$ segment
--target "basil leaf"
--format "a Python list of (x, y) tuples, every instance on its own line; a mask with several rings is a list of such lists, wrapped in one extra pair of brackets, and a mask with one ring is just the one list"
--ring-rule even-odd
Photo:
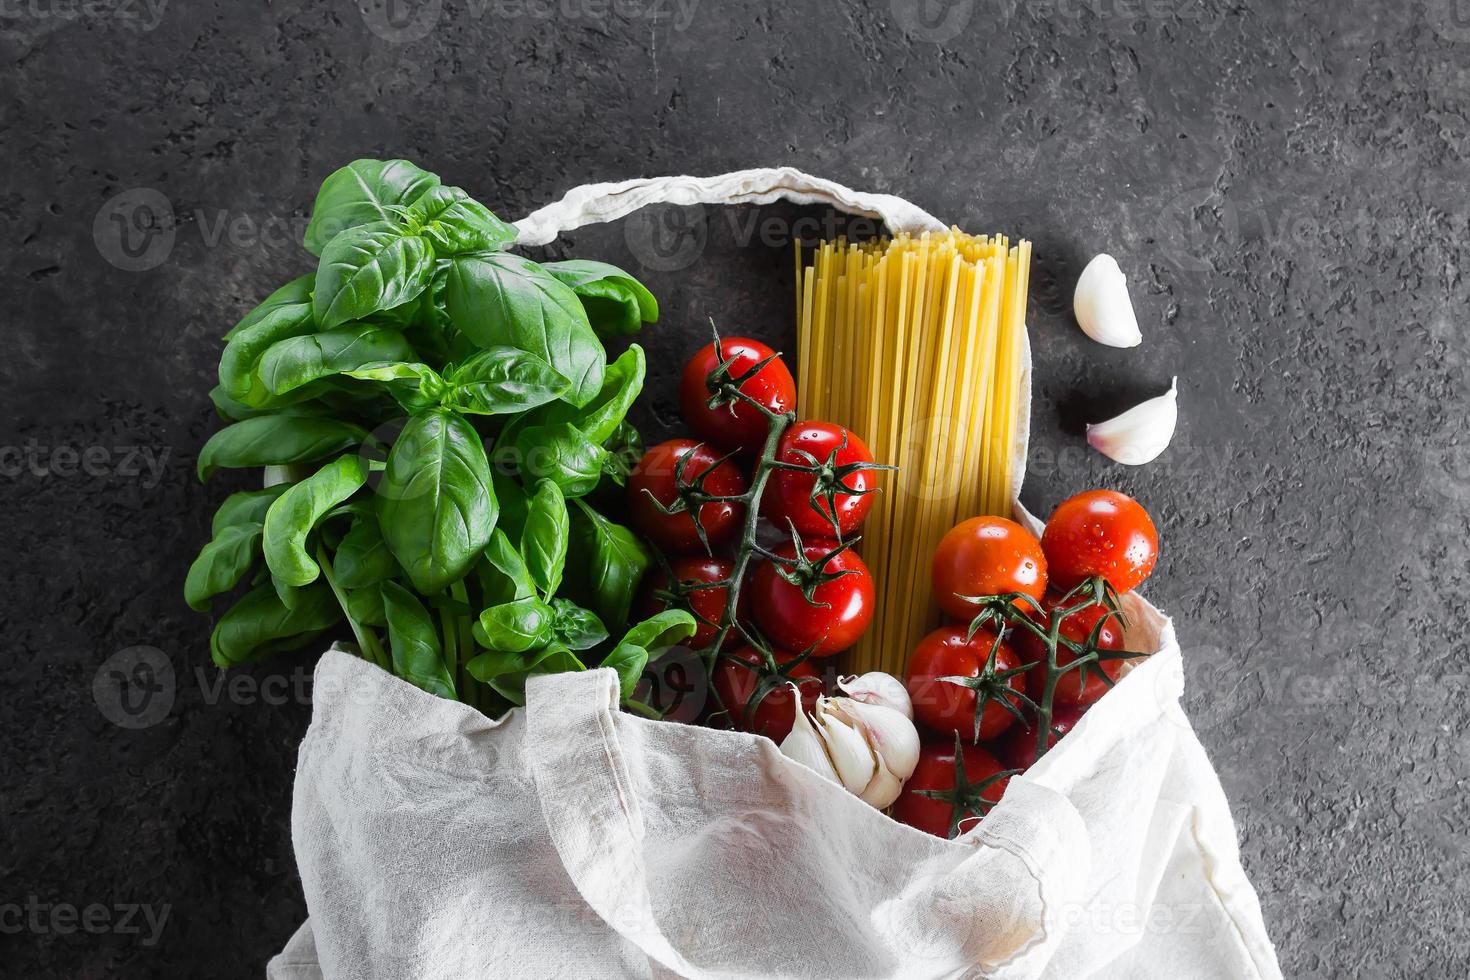
[(569, 498), (581, 497), (592, 491), (600, 481), (608, 452), (593, 442), (571, 423), (561, 423), (549, 427), (535, 426), (524, 429), (517, 435), (515, 445), (523, 481), (527, 482), (549, 480), (557, 484)]
[(399, 574), (399, 567), (382, 536), (376, 513), (371, 513), (354, 522), (336, 550), (333, 565), (338, 584), (345, 589), (359, 589), (378, 584)]
[(388, 581), (381, 585), (394, 673), (429, 693), (451, 700), (457, 700), (452, 677), (443, 657), (440, 640), (431, 615), (415, 596), (396, 582)]
[(635, 594), (652, 560), (639, 538), (629, 529), (611, 521), (580, 500), (576, 500), (572, 515), (569, 548), (569, 583), (575, 596), (585, 605), (594, 610), (609, 628), (617, 629), (626, 624)]
[(480, 436), (466, 420), (452, 413), (434, 411), (411, 418), (391, 449), (380, 486), (378, 516), (385, 540), (417, 591), (430, 596), (463, 577), (488, 544), (497, 520), (498, 505), (491, 483), (490, 468)]
[(644, 447), (642, 437), (631, 423), (624, 421), (617, 428), (605, 445), (609, 455), (604, 462), (603, 473), (620, 487), (624, 486), (633, 469), (644, 454)]
[(297, 647), (309, 641), (341, 620), (341, 611), (330, 589), (323, 583), (301, 590), (294, 607), (286, 608), (270, 584), (263, 584), (251, 591), (221, 617), (211, 636), (211, 651), (214, 662), (221, 667), (227, 667), (257, 659), (274, 652)]
[(481, 560), (476, 567), (484, 605), (491, 606), (536, 596), (536, 588), (523, 559), (502, 526), (496, 528)]
[(443, 287), (443, 304), (449, 320), (480, 347), (511, 346), (539, 356), (572, 384), (564, 398), (578, 407), (591, 401), (602, 388), (606, 354), (573, 290), (532, 261), (507, 253), (482, 253), (452, 258)]
[(625, 271), (608, 263), (579, 259), (545, 264), (545, 269), (572, 288), (586, 309), (592, 328), (603, 338), (637, 334), (643, 322), (654, 323), (658, 321), (658, 307), (655, 298), (645, 287)]
[(306, 538), (322, 518), (336, 506), (351, 497), (366, 481), (367, 467), (359, 457), (349, 455), (340, 457), (285, 491), (269, 508), (265, 519), (263, 548), (266, 561), (275, 579), (291, 587), (301, 587), (316, 581), (321, 569), (305, 550)]
[(533, 582), (548, 599), (556, 592), (562, 580), (569, 539), (569, 516), (565, 499), (559, 486), (550, 480), (542, 480), (536, 486), (530, 501), (526, 520), (520, 542), (520, 549)]
[(439, 186), (427, 192), (412, 205), (410, 213), (421, 225), (421, 234), (432, 242), (438, 255), (443, 258), (457, 253), (493, 250), (514, 242), (517, 236), (515, 227), (501, 220), (482, 204), (474, 200), (459, 187)]
[(564, 647), (554, 643), (540, 649), (521, 653), (509, 653), (493, 651), (479, 655), (466, 664), (466, 669), (476, 678), (486, 683), (513, 703), (524, 704), (526, 681), (534, 674), (568, 672), (586, 670), (585, 665), (570, 651)]
[(408, 234), (398, 225), (382, 222), (352, 228), (333, 239), (322, 253), (313, 296), (313, 313), (322, 328), (331, 329), (349, 321), (363, 318), (377, 311), (390, 309), (415, 298), (427, 287), (434, 268), (433, 253), (426, 239)]
[(552, 608), (538, 598), (533, 596), (491, 607), (480, 614), (479, 625), (483, 633), (483, 645), (491, 649), (511, 653), (519, 653), (545, 645), (550, 639), (556, 615)]
[(317, 195), (311, 220), (305, 234), (305, 246), (312, 255), (322, 256), (328, 244), (339, 234), (353, 227), (376, 222), (396, 220), (400, 210), (440, 184), (440, 178), (404, 160), (359, 159), (327, 176)]
[(275, 343), (259, 360), (258, 374), (266, 389), (274, 395), (286, 394), (312, 381), (335, 374), (349, 372), (369, 364), (410, 359), (415, 353), (402, 333), (396, 329), (363, 322), (332, 330), (295, 337)]
[(275, 411), (275, 407), (264, 409), (258, 409), (238, 401), (225, 392), (222, 385), (217, 385), (209, 391), (209, 397), (221, 419), (232, 422), (242, 420)]
[(656, 657), (685, 639), (693, 635), (697, 627), (697, 621), (688, 611), (677, 609), (667, 609), (645, 620), (629, 629), (622, 640), (622, 644), (632, 644), (649, 651), (650, 655)]
[(594, 647), (608, 638), (608, 631), (596, 614), (565, 598), (556, 598), (550, 603), (555, 615), (553, 631), (556, 638), (573, 651), (581, 651)]
[(239, 421), (215, 433), (201, 449), (197, 464), (200, 480), (206, 480), (219, 468), (249, 468), (310, 462), (356, 446), (368, 438), (368, 432), (359, 426), (329, 418), (315, 418), (273, 414)]
[(381, 584), (358, 589), (344, 590), (346, 599), (346, 611), (351, 620), (360, 625), (386, 627), (387, 623)]
[(260, 554), (262, 526), (259, 522), (232, 524), (219, 529), (210, 542), (206, 544), (188, 570), (184, 590), (186, 601), (190, 607), (200, 612), (208, 612), (212, 596), (230, 591), (244, 579)]
[(618, 433), (630, 408), (642, 390), (646, 373), (645, 354), (637, 344), (631, 346), (606, 369), (602, 388), (597, 397), (580, 409), (564, 402), (551, 403), (527, 413), (507, 428), (501, 437), (502, 441), (517, 441), (522, 430), (535, 426), (547, 427), (568, 422), (583, 433), (590, 442), (602, 446), (610, 442)]
[(306, 302), (279, 306), (249, 325), (240, 327), (227, 344), (220, 358), (218, 373), (221, 389), (232, 398), (244, 404), (257, 407), (267, 404), (272, 393), (258, 374), (259, 361), (272, 347), (290, 339), (313, 333), (317, 329), (310, 306)]
[(305, 304), (309, 309), (311, 300), (311, 291), (314, 285), (315, 274), (307, 274), (291, 281), (274, 291), (261, 303), (252, 310), (224, 335), (224, 340), (229, 341), (236, 335), (252, 326), (277, 308), (283, 306)]
[(497, 467), (492, 469), (492, 481), (497, 499), (500, 505), (500, 514), (498, 526), (504, 529), (511, 541), (519, 541), (524, 529), (529, 508), (529, 495), (521, 484)]
[(374, 381), (384, 386), (399, 404), (409, 413), (417, 413), (438, 405), (446, 389), (445, 381), (434, 369), (425, 364), (417, 362), (383, 362), (344, 372), (347, 376), (360, 380)]
[(457, 411), (481, 414), (506, 414), (531, 409), (561, 397), (570, 387), (570, 382), (538, 356), (510, 347), (494, 347), (479, 352), (450, 374), (443, 404)]
[(625, 700), (631, 697), (650, 657), (648, 650), (634, 644), (623, 642), (613, 649), (604, 659), (600, 666), (615, 670), (619, 679), (620, 697)]
[(286, 483), (259, 490), (243, 491), (232, 494), (222, 502), (213, 519), (211, 527), (212, 535), (217, 536), (226, 528), (237, 525), (263, 522), (270, 505), (289, 487)]

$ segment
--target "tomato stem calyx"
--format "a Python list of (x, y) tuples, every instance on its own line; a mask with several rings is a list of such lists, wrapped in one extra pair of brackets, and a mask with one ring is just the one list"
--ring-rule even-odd
[(960, 825), (970, 817), (983, 818), (996, 804), (982, 795), (998, 783), (1024, 772), (1019, 769), (1007, 769), (972, 783), (968, 780), (964, 765), (964, 757), (960, 736), (956, 733), (955, 756), (955, 775), (953, 788), (948, 790), (914, 790), (918, 795), (948, 803), (951, 807), (950, 823), (947, 835), (951, 840), (958, 835)]
[[(1064, 676), (1078, 670), (1083, 684), (1091, 677), (1099, 678), (1110, 687), (1115, 683), (1102, 667), (1105, 662), (1136, 659), (1147, 655), (1136, 651), (1103, 649), (1099, 646), (1103, 629), (1112, 621), (1126, 629), (1126, 620), (1118, 592), (1100, 574), (1084, 580), (1062, 596), (1049, 613), (1036, 597), (1023, 593), (963, 598), (981, 607), (968, 628), (967, 640), (989, 625), (997, 634), (984, 670), (976, 678), (948, 677), (940, 679), (976, 690), (975, 736), (978, 741), (980, 717), (987, 703), (996, 701), (1024, 725), (1035, 722), (1037, 760), (1048, 750), (1055, 732), (1053, 725), (1055, 691)], [(1045, 651), (1043, 658), (1026, 662), (1012, 671), (994, 671), (995, 654), (1003, 637), (1013, 630), (1024, 630), (1036, 638)], [(1071, 615), (1099, 605), (1105, 612), (1092, 626), (1085, 641), (1080, 643), (1062, 635), (1062, 625)], [(1042, 690), (1028, 696), (1005, 685), (1009, 677), (1044, 666)], [(1066, 650), (1071, 658), (1066, 664), (1060, 663), (1059, 651)], [(1032, 718), (1024, 718), (1016, 704), (1024, 706)]]

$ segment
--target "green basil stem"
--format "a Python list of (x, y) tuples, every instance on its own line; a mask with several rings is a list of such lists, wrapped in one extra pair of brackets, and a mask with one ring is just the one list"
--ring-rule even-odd
[[(465, 668), (462, 656), (457, 654), (450, 667), (461, 695), (461, 700), (483, 711), (483, 699), (481, 688)], [(467, 614), (453, 617), (453, 627), (449, 622), (445, 622), (446, 648), (454, 642), (450, 637), (456, 626), (458, 630), (458, 651), (473, 651), (474, 647), (470, 621)], [(470, 604), (467, 590), (463, 580), (451, 584), (450, 590), (451, 597), (468, 608)]]
[(457, 647), (457, 639), (458, 635), (453, 615), (447, 607), (441, 606), (440, 611), (441, 628), (443, 635), (443, 652), (445, 663), (451, 679), (462, 701), (467, 702), (470, 693), (464, 685), (459, 668), (460, 659)]
[(663, 717), (663, 713), (652, 707), (642, 702), (630, 698), (622, 701), (622, 707), (642, 716), (654, 720), (661, 720)]
[(317, 550), (316, 558), (323, 575), (337, 600), (359, 644), (359, 648), (368, 659), (383, 669), (392, 672), (391, 663), (370, 629), (365, 628), (354, 619), (349, 610), (345, 594), (338, 585), (330, 562), (325, 547), (319, 544)]

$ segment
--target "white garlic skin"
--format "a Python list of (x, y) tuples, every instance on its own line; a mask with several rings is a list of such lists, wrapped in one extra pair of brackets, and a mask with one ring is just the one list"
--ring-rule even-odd
[(792, 687), (796, 705), (792, 730), (780, 745), (780, 751), (789, 758), (811, 769), (830, 781), (843, 785), (829, 757), (822, 738), (814, 728), (801, 704), (800, 693), (793, 683)]
[(898, 711), (909, 719), (913, 718), (912, 702), (906, 686), (894, 676), (880, 671), (872, 671), (859, 676), (853, 675), (838, 678), (836, 683), (838, 688), (851, 699), (867, 704), (881, 705)]
[(1167, 393), (1144, 402), (1107, 421), (1087, 426), (1087, 442), (1095, 449), (1117, 462), (1127, 465), (1142, 465), (1156, 459), (1170, 444), (1176, 428), (1178, 415), (1177, 398), (1177, 376)]
[(1094, 341), (1116, 348), (1132, 348), (1142, 343), (1142, 337), (1128, 290), (1126, 278), (1113, 256), (1103, 253), (1091, 260), (1080, 277), (1074, 293), (1074, 314), (1083, 331)]
[(841, 697), (835, 698), (819, 697), (810, 718), (798, 707), (792, 730), (780, 746), (783, 754), (834, 781), (879, 810), (896, 801), (905, 780), (911, 776), (918, 762), (920, 740), (913, 722), (896, 708)]

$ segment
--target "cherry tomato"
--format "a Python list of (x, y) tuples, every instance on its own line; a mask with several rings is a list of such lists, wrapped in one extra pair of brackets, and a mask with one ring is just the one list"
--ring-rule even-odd
[(1066, 592), (1093, 575), (1101, 575), (1120, 593), (1135, 589), (1150, 575), (1158, 557), (1158, 538), (1156, 528), (1144, 508), (1130, 497), (1114, 491), (1094, 490), (1075, 495), (1058, 506), (1044, 530), (1042, 543), (1054, 587)]
[(928, 741), (921, 748), (918, 764), (892, 809), (894, 818), (915, 828), (940, 837), (949, 838), (953, 816), (961, 816), (955, 835), (965, 833), (979, 823), (987, 804), (999, 803), (1008, 784), (1008, 778), (1002, 779), (982, 790), (977, 789), (979, 784), (1003, 771), (1003, 766), (985, 749), (968, 743), (961, 746), (964, 782), (954, 800), (946, 800), (920, 795), (920, 791), (955, 793), (959, 774), (954, 742)]
[[(1098, 632), (1096, 645), (1101, 650), (1116, 651), (1125, 649), (1123, 627), (1117, 616), (1108, 616), (1105, 605), (1094, 603), (1074, 612), (1061, 621), (1061, 636), (1084, 645), (1100, 620), (1106, 619)], [(1107, 693), (1111, 685), (1097, 675), (1095, 668), (1073, 670), (1060, 677), (1053, 695), (1053, 706), (1091, 704)], [(1027, 684), (1034, 700), (1039, 703), (1044, 693), (1046, 648), (1044, 643), (1027, 630), (1018, 628), (1010, 639), (1023, 662), (1034, 662), (1038, 665), (1027, 673)], [(1042, 628), (1049, 628), (1051, 619), (1057, 612), (1062, 599), (1055, 593), (1049, 593), (1043, 600), (1044, 614), (1035, 616)], [(1124, 664), (1123, 660), (1105, 660), (1098, 664), (1109, 679), (1117, 681)], [(1077, 658), (1072, 651), (1058, 644), (1058, 666), (1066, 666)], [(1079, 600), (1075, 599), (1068, 605), (1076, 605)]]
[[(768, 346), (753, 339), (734, 337), (720, 339), (720, 350), (728, 363), (711, 389), (710, 375), (720, 370), (720, 360), (713, 343), (702, 348), (690, 359), (683, 372), (680, 388), (681, 413), (689, 427), (701, 438), (725, 450), (739, 450), (753, 455), (763, 447), (768, 433), (768, 418), (753, 406), (738, 398), (714, 408), (709, 407), (710, 398), (718, 394), (719, 379), (730, 382), (748, 372), (758, 363), (777, 353)], [(795, 410), (796, 386), (789, 367), (778, 357), (740, 385), (740, 391), (772, 412), (784, 413)]]
[[(687, 512), (665, 514), (649, 496), (666, 506), (672, 506), (679, 498), (676, 474), (679, 459), (689, 456), (682, 478), (683, 487), (699, 485), (699, 476), (714, 468), (702, 485), (709, 494), (733, 496), (745, 493), (748, 484), (744, 473), (730, 461), (722, 462), (714, 449), (691, 440), (675, 438), (657, 445), (647, 451), (628, 478), (626, 491), (629, 510), (634, 526), (657, 547), (671, 555), (700, 553), (704, 550), (696, 531), (692, 515)], [(744, 512), (743, 505), (726, 502), (709, 502), (700, 507), (699, 514), (711, 548), (717, 548), (731, 540), (740, 528)]]
[(937, 602), (945, 613), (957, 619), (970, 620), (980, 611), (980, 605), (964, 598), (1019, 592), (1040, 599), (1045, 592), (1048, 580), (1048, 562), (1036, 537), (1015, 522), (999, 517), (981, 516), (964, 521), (947, 532), (937, 548), (932, 565), (933, 585)]
[[(673, 560), (669, 565), (675, 581), (686, 590), (676, 607), (691, 611), (697, 622), (695, 634), (681, 644), (691, 650), (705, 650), (714, 642), (728, 600), (729, 586), (697, 588), (691, 586), (729, 580), (734, 572), (734, 563), (723, 559), (699, 556)], [(656, 591), (668, 589), (668, 578), (661, 569), (653, 571), (645, 582), (640, 606), (641, 618), (646, 619), (671, 607), (671, 603), (655, 595)], [(733, 629), (727, 635), (725, 643), (726, 649), (738, 642), (739, 633)], [(748, 603), (742, 595), (738, 614), (743, 620)]]
[[(996, 637), (994, 630), (983, 628), (966, 640), (967, 627), (947, 626), (937, 629), (920, 641), (911, 658), (907, 685), (916, 718), (936, 732), (945, 735), (957, 734), (967, 741), (974, 741), (977, 691), (942, 677), (980, 677)], [(980, 713), (979, 740), (992, 739), (1004, 732), (1016, 719), (997, 701), (991, 700)], [(1006, 643), (1002, 642), (996, 652), (994, 670), (998, 673), (1016, 668), (1023, 663)], [(1009, 689), (1026, 694), (1025, 674), (1016, 674), (1004, 682)], [(1010, 698), (1019, 710), (1023, 702)]]
[[(1036, 731), (1032, 724), (1022, 725), (1016, 724), (994, 746), (996, 756), (1003, 762), (1006, 768), (1026, 770), (1036, 762)], [(1055, 745), (1059, 739), (1071, 730), (1086, 710), (1085, 706), (1070, 705), (1054, 708), (1051, 727), (1047, 743), (1049, 749)]]
[(834, 493), (835, 508), (829, 505), (825, 495), (820, 495), (815, 505), (810, 497), (817, 480), (816, 473), (777, 469), (772, 475), (763, 502), (765, 516), (784, 529), (790, 521), (804, 537), (835, 537), (833, 521), (834, 510), (842, 538), (852, 534), (863, 521), (872, 505), (877, 470), (859, 469), (839, 475), (830, 470), (854, 464), (872, 463), (873, 459), (866, 445), (853, 433), (841, 426), (825, 422), (803, 421), (791, 425), (782, 436), (776, 457), (777, 462), (811, 466), (813, 457), (818, 465), (830, 468), (827, 479), (835, 487), (839, 485), (853, 489), (854, 493)]
[[(717, 693), (734, 726), (741, 730), (766, 736), (779, 744), (789, 734), (794, 723), (794, 695), (786, 683), (778, 681), (751, 711), (748, 704), (763, 679), (774, 677), (759, 651), (747, 646), (721, 656), (714, 678)], [(814, 711), (816, 699), (822, 692), (823, 684), (809, 659), (783, 672), (800, 690), (804, 710)], [(796, 658), (794, 654), (777, 649), (772, 651), (778, 666), (784, 667)]]
[[(812, 657), (825, 657), (846, 649), (858, 640), (870, 623), (874, 604), (874, 588), (870, 574), (863, 560), (849, 548), (823, 564), (822, 560), (835, 546), (830, 542), (807, 543), (803, 550), (805, 560), (829, 575), (845, 574), (819, 585), (812, 594), (816, 604), (808, 603), (801, 588), (783, 579), (772, 560), (763, 562), (752, 575), (750, 591), (753, 614), (757, 624), (777, 645), (802, 652), (810, 649)], [(779, 557), (789, 559), (796, 555), (794, 546), (788, 543), (773, 552)]]

